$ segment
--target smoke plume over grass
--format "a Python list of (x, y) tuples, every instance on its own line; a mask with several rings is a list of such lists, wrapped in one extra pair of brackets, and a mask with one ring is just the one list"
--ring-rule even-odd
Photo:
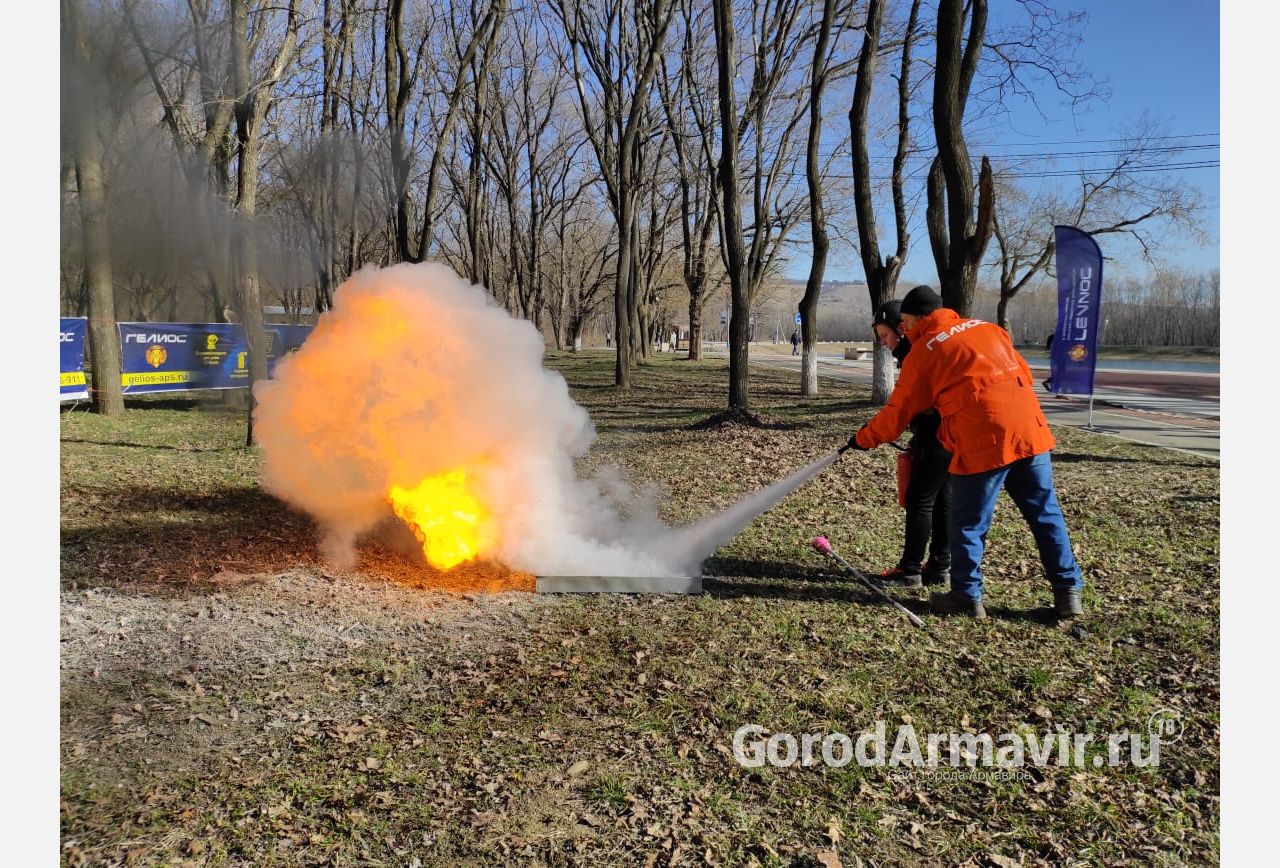
[(485, 512), (481, 557), (515, 569), (545, 575), (690, 576), (717, 547), (831, 460), (825, 459), (722, 513), (688, 528), (669, 528), (659, 520), (655, 493), (634, 493), (615, 472), (580, 480), (572, 459), (587, 452), (596, 434), (587, 413), (570, 396), (563, 377), (542, 367), (543, 340), (535, 328), (495, 305), (485, 291), (440, 264), (402, 264), (383, 269), (365, 267), (336, 291), (334, 309), (324, 314), (303, 347), (277, 364), (273, 378), (256, 386), (255, 431), (263, 451), (263, 488), (312, 516), (323, 531), (322, 550), (331, 561), (349, 567), (359, 540), (392, 514), (387, 493), (394, 487), (411, 490), (427, 479), (461, 471)]

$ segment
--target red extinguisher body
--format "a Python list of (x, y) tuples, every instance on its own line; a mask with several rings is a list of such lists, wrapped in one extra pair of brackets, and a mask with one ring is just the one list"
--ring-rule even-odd
[(910, 450), (897, 452), (897, 490), (899, 506), (906, 509), (906, 498), (911, 475), (912, 463), (912, 454)]

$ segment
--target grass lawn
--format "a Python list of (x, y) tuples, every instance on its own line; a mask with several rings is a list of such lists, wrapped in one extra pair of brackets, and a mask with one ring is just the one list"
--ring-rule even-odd
[[(370, 540), (352, 572), (324, 564), (313, 523), (258, 488), (258, 450), (244, 448), (244, 411), (215, 393), (136, 402), (120, 421), (64, 409), (61, 418), (61, 860), (63, 865), (946, 865), (1201, 864), (1218, 862), (1220, 757), (1219, 464), (1071, 429), (1056, 429), (1055, 480), (1086, 581), (1086, 617), (1057, 625), (1029, 532), (1005, 498), (988, 537), (986, 622), (930, 616), (922, 592), (897, 592), (926, 622), (922, 631), (817, 555), (808, 544), (819, 531), (855, 566), (870, 573), (894, 565), (902, 539), (892, 449), (849, 454), (762, 516), (706, 563), (702, 596), (622, 596), (444, 593), (387, 545)], [(580, 473), (615, 464), (630, 480), (661, 485), (663, 518), (675, 524), (698, 520), (831, 451), (874, 412), (867, 387), (823, 379), (819, 397), (801, 398), (793, 373), (753, 369), (752, 408), (770, 427), (690, 429), (725, 407), (728, 362), (661, 359), (638, 369), (630, 392), (613, 389), (611, 353), (549, 354), (598, 429)], [(872, 733), (883, 720), (891, 752), (901, 725), (926, 733), (1091, 733), (1082, 765), (1026, 762), (1017, 775), (933, 775), (879, 765), (744, 767), (732, 756), (733, 733), (746, 723), (793, 736)], [(1162, 747), (1157, 766), (1093, 764), (1110, 732), (1142, 732), (1161, 709), (1181, 714), (1181, 738)]]

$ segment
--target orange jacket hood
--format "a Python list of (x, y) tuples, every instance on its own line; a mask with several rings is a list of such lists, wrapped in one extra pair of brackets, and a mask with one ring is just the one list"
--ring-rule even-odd
[(898, 382), (887, 403), (857, 435), (858, 444), (868, 449), (897, 438), (916, 415), (934, 406), (942, 417), (938, 440), (953, 454), (950, 472), (965, 475), (991, 470), (1052, 449), (1056, 445), (1034, 391), (1034, 380), (1024, 358), (1015, 350), (1007, 333), (999, 325), (974, 318), (962, 318), (951, 309), (943, 308), (924, 316), (907, 335), (913, 348), (903, 360)]

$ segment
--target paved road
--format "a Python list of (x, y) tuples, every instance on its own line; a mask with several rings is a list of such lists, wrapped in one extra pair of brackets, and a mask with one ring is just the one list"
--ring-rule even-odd
[[(1053, 425), (1086, 428), (1102, 434), (1215, 459), (1220, 459), (1220, 375), (1148, 371), (1099, 370), (1095, 376), (1095, 392), (1091, 408), (1088, 396), (1055, 396), (1041, 388), (1037, 389), (1046, 418)], [(819, 355), (819, 376), (871, 384), (872, 361), (845, 360), (841, 357)], [(752, 364), (766, 364), (798, 370), (799, 357), (762, 355), (752, 357)], [(1047, 368), (1031, 364), (1032, 370), (1041, 379), (1048, 376)], [(711, 350), (708, 355), (726, 355), (723, 351)]]
[(1055, 396), (1041, 392), (1041, 405), (1050, 423), (1095, 429), (1112, 436), (1220, 460), (1220, 376), (1216, 374), (1195, 374), (1153, 371), (1100, 371), (1095, 374), (1095, 393), (1091, 414), (1087, 396)]

